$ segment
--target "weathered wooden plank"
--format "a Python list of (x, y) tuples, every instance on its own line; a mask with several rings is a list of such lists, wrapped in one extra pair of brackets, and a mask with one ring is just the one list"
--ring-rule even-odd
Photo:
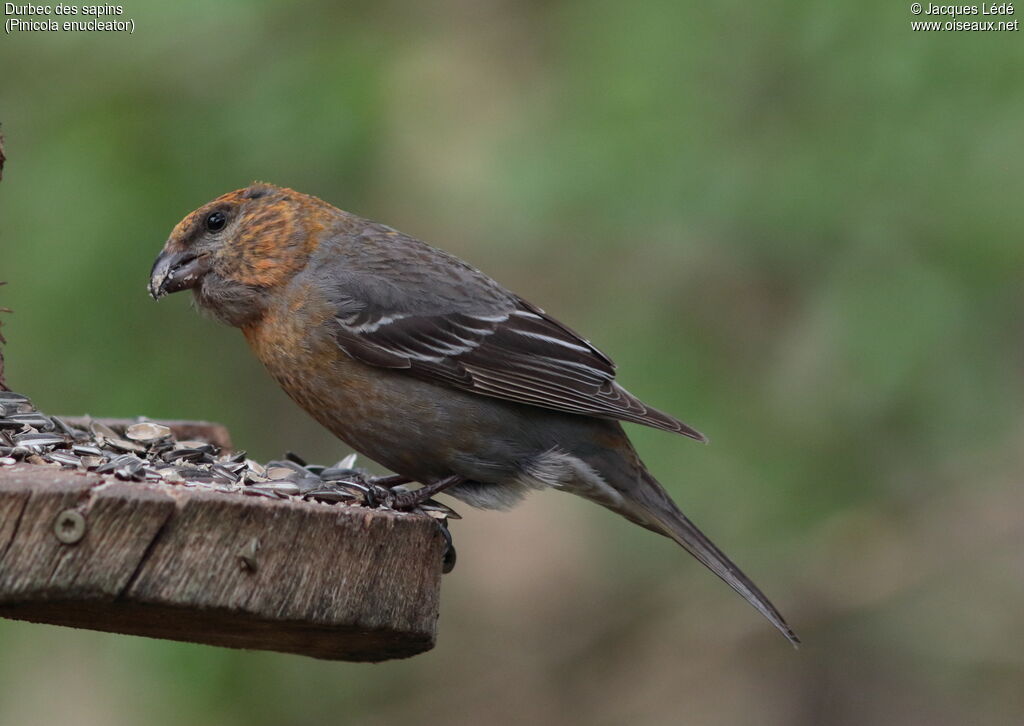
[[(13, 539), (0, 559), (0, 602), (29, 598), (37, 600), (56, 599), (112, 599), (121, 593), (135, 567), (142, 561), (146, 548), (175, 509), (174, 498), (151, 488), (114, 481), (109, 483), (98, 477), (80, 475), (26, 465), (0, 471), (0, 502), (9, 499), (26, 501)], [(66, 544), (57, 537), (58, 516), (65, 511), (78, 512), (84, 519), (84, 537), (72, 544)], [(40, 474), (44, 476), (45, 486), (40, 486)]]
[[(130, 483), (42, 466), (22, 465), (0, 468), (0, 616), (40, 622), (235, 647), (275, 650), (332, 659), (377, 660), (413, 655), (434, 646), (443, 542), (435, 522), (424, 516), (287, 499), (276, 500), (159, 483)], [(85, 533), (77, 539), (82, 521)]]

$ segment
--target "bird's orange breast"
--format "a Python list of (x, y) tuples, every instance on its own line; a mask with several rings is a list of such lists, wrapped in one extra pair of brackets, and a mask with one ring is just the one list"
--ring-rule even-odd
[(289, 396), (325, 427), (356, 450), (392, 470), (418, 478), (433, 473), (424, 469), (427, 459), (438, 456), (435, 431), (447, 429), (449, 422), (432, 396), (434, 387), (396, 372), (372, 367), (351, 358), (338, 347), (333, 338), (333, 310), (313, 290), (291, 289), (280, 303), (271, 308), (255, 323), (241, 328), (254, 353)]

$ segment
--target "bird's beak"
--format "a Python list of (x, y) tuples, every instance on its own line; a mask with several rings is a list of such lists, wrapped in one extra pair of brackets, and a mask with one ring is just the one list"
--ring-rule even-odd
[(179, 251), (165, 250), (157, 258), (152, 268), (149, 286), (149, 292), (153, 299), (157, 300), (167, 294), (195, 287), (203, 276), (210, 268), (209, 258), (207, 254), (198, 254), (191, 250)]

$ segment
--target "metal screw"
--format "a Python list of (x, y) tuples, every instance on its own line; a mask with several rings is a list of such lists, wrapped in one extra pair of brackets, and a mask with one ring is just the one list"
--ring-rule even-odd
[(54, 533), (58, 540), (63, 544), (72, 545), (78, 542), (84, 537), (86, 530), (86, 519), (80, 512), (74, 509), (66, 509), (59, 513), (54, 523)]
[(258, 567), (256, 556), (260, 547), (260, 542), (257, 537), (253, 537), (248, 544), (241, 549), (238, 554), (239, 562), (242, 570), (255, 573)]

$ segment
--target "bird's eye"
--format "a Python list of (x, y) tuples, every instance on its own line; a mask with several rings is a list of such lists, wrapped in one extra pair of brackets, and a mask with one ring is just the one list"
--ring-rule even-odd
[(227, 221), (226, 215), (222, 212), (218, 211), (213, 211), (205, 218), (205, 225), (208, 231), (213, 232), (217, 232), (223, 229)]

